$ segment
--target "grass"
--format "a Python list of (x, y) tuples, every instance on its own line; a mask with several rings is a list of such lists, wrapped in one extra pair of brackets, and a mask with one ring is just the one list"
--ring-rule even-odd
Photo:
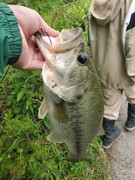
[(34, 122), (28, 117), (26, 117), (21, 120), (14, 118), (10, 119), (5, 117), (3, 121), (1, 122), (0, 127), (0, 161), (1, 166), (0, 167), (0, 179), (4, 178), (11, 179), (51, 179), (55, 180), (56, 179), (61, 180), (66, 179), (73, 180), (71, 179), (86, 180), (90, 179), (95, 180), (104, 180), (108, 177), (107, 168), (107, 161), (103, 150), (101, 146), (101, 141), (99, 137), (95, 138), (95, 139), (90, 146), (88, 150), (92, 160), (92, 165), (86, 162), (71, 163), (66, 160), (66, 156), (68, 152), (68, 147), (64, 144), (55, 144), (49, 143), (46, 139), (47, 134), (51, 131), (45, 125), (45, 120), (49, 128), (49, 122), (48, 118), (44, 120)]

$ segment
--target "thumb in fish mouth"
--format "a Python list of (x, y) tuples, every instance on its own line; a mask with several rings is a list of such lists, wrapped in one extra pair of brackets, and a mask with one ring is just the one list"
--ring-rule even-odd
[(85, 153), (80, 155), (79, 153), (79, 155), (77, 154), (75, 155), (70, 152), (69, 152), (67, 156), (67, 160), (70, 161), (74, 163), (81, 161), (86, 161), (91, 164), (92, 164), (92, 162), (89, 154), (86, 152)]

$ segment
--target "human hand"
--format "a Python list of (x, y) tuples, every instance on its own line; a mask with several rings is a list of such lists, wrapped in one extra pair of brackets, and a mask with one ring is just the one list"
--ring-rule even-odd
[(49, 36), (55, 37), (58, 36), (59, 32), (53, 29), (48, 25), (47, 25), (41, 17), (36, 11), (26, 7), (15, 5), (8, 5), (11, 10), (12, 10), (18, 21), (19, 26), (21, 35), (22, 37), (22, 51), (19, 58), (17, 62), (12, 65), (14, 68), (28, 70), (38, 70), (42, 69), (43, 64), (45, 60), (36, 45), (35, 38), (33, 35), (38, 31), (41, 32), (41, 28), (45, 29)]

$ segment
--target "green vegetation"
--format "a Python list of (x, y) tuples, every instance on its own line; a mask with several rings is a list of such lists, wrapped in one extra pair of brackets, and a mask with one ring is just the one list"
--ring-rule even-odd
[[(41, 76), (39, 71), (23, 71), (14, 69), (10, 67), (8, 72), (3, 80), (0, 78), (0, 179), (3, 180), (106, 180), (108, 176), (107, 165), (107, 161), (103, 150), (101, 146), (101, 140), (98, 136), (89, 147), (89, 152), (91, 156), (93, 164), (91, 165), (86, 162), (79, 162), (74, 164), (66, 160), (66, 155), (69, 149), (63, 144), (53, 144), (47, 141), (46, 137), (50, 131), (49, 121), (47, 115), (44, 120), (39, 120), (37, 116), (40, 103), (44, 97)], [(82, 27), (84, 31), (84, 37), (87, 42), (87, 18), (88, 8), (90, 4), (90, 0), (39, 0), (24, 0), (16, 1), (6, 0), (3, 2), (15, 4), (16, 3), (27, 6), (34, 9), (40, 13), (40, 14), (49, 25), (58, 30), (76, 27)]]

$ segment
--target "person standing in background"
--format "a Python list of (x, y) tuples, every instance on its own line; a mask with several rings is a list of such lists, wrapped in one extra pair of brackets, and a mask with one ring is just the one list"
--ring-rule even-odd
[(110, 148), (113, 142), (117, 140), (121, 133), (121, 130), (117, 127), (115, 127), (115, 122), (118, 118), (120, 107), (121, 106), (123, 91), (128, 101), (128, 117), (125, 126), (126, 130), (131, 131), (135, 129), (135, 38), (135, 0), (92, 0), (89, 11), (89, 32), (90, 42), (92, 50), (93, 62), (95, 66), (103, 88), (104, 98), (104, 108), (103, 127), (105, 131), (105, 135), (103, 137), (103, 148)]

